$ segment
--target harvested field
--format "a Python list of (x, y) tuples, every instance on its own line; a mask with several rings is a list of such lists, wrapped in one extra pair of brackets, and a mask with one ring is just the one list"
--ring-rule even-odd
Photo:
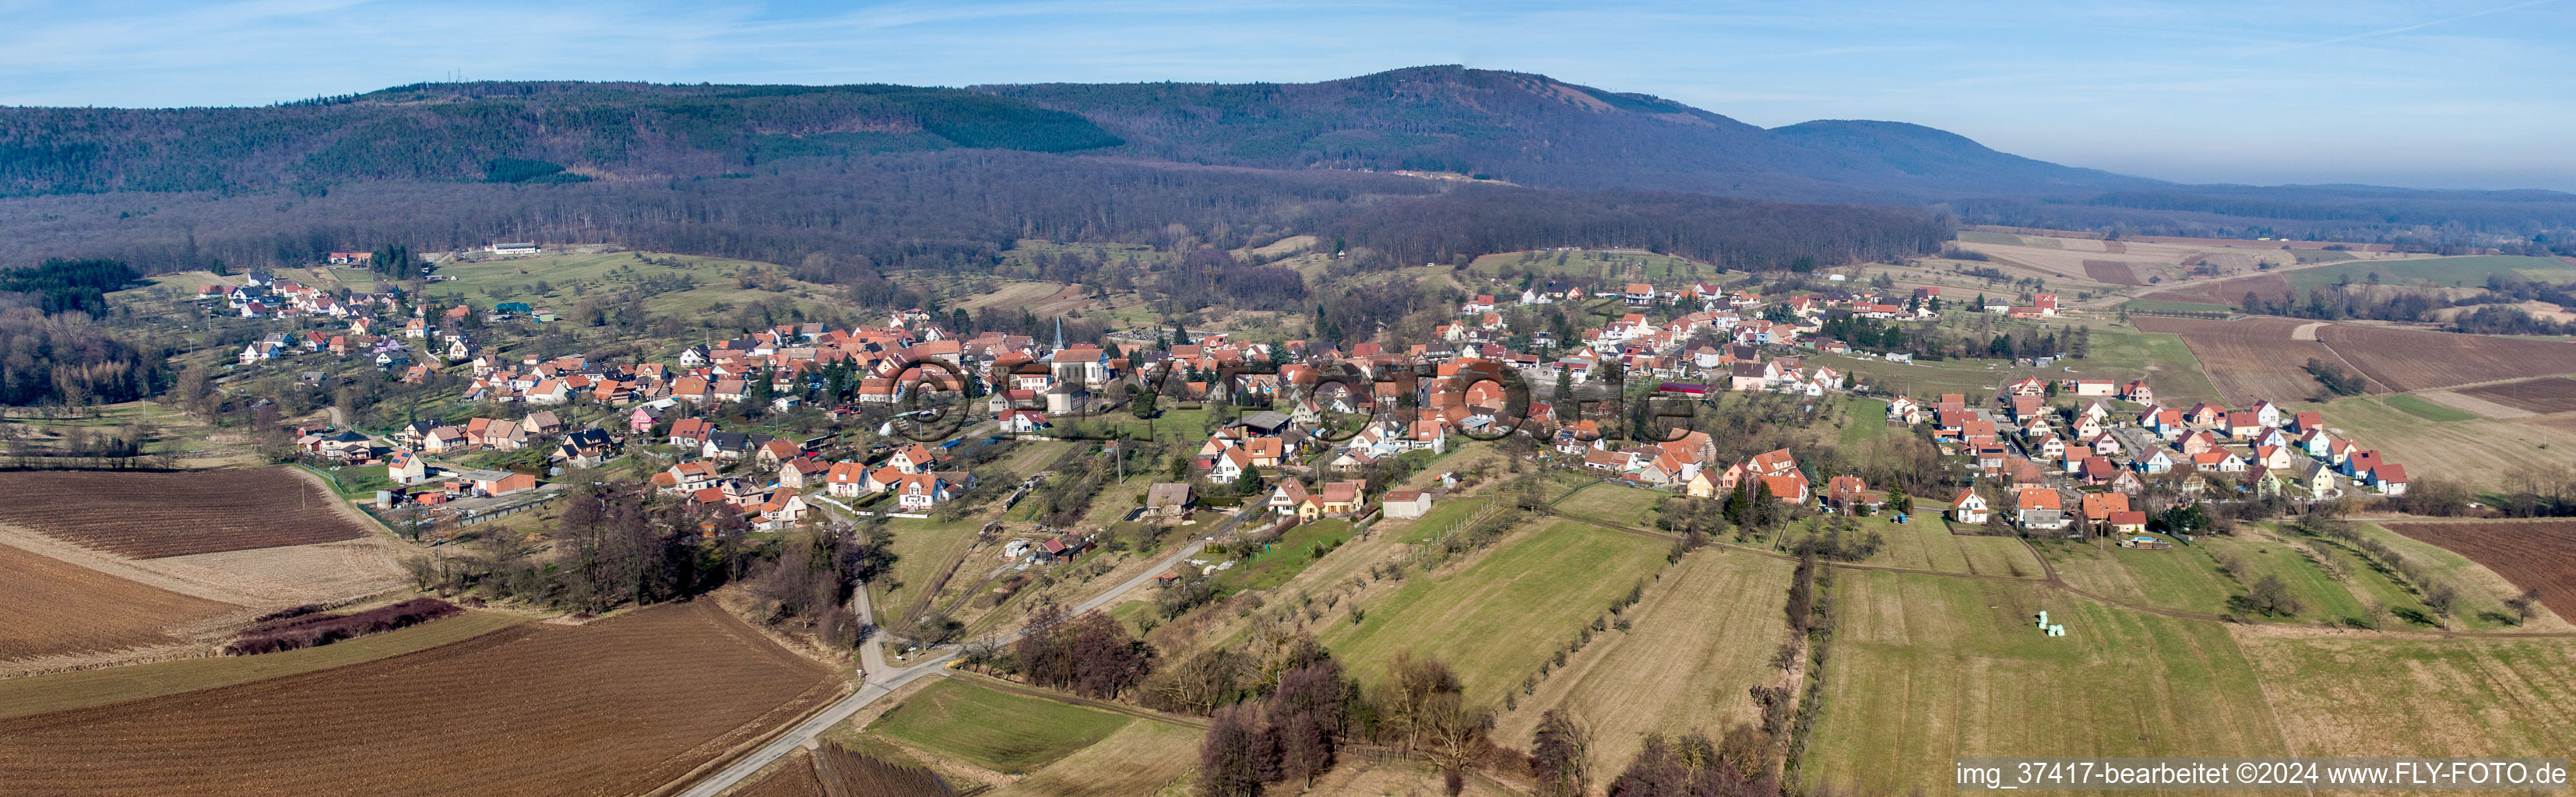
[(0, 613), (0, 661), (184, 644), (189, 642), (185, 629), (209, 625), (224, 616), (241, 612), (240, 607), (169, 591), (5, 545), (0, 547), (0, 606), (9, 607)]
[(402, 548), (388, 537), (373, 535), (334, 542), (134, 560), (0, 522), (0, 543), (136, 582), (208, 600), (267, 610), (307, 603), (339, 603), (400, 588), (407, 582), (399, 562)]
[(2561, 468), (2576, 467), (2576, 424), (2552, 425), (2553, 418), (2531, 418), (2513, 421), (2479, 418), (2448, 422), (2427, 422), (2417, 415), (2370, 398), (2346, 398), (2326, 405), (2292, 404), (2297, 410), (2321, 409), (2338, 437), (2357, 440), (2407, 467), (2413, 478), (2441, 477), (2487, 486), (2502, 486), (2513, 473), (2534, 467)]
[(2246, 406), (2261, 398), (2280, 401), (2310, 398), (2321, 392), (2321, 384), (2303, 369), (2310, 357), (2340, 364), (2336, 351), (2322, 342), (2294, 340), (2296, 332), (2307, 323), (2294, 319), (2262, 317), (2228, 321), (2144, 316), (2131, 318), (2141, 331), (2179, 334), (2228, 402), (2235, 406)]
[(2259, 275), (2201, 282), (2147, 294), (2143, 298), (2155, 300), (2240, 307), (2248, 292), (2270, 299), (2288, 295), (2293, 291), (2289, 281), (2276, 274)]
[(2463, 389), (2456, 392), (2536, 414), (2547, 414), (2576, 411), (2576, 380), (2560, 377), (2554, 377)]
[(264, 793), (378, 795), (638, 793), (654, 789), (838, 693), (842, 684), (828, 668), (780, 648), (708, 601), (651, 608), (582, 627), (522, 625), (418, 653), (327, 670), (147, 700), (0, 721), (0, 779), (25, 792), (55, 795), (177, 794), (234, 791), (254, 782)]
[(2097, 281), (2111, 284), (2130, 285), (2143, 285), (2147, 283), (2135, 274), (2129, 263), (2113, 260), (2085, 259), (2082, 264), (2088, 276)]
[(344, 505), (311, 481), (283, 467), (257, 469), (174, 473), (126, 472), (30, 471), (0, 473), (0, 492), (42, 499), (0, 502), (0, 520), (82, 545), (141, 559), (329, 542), (360, 537), (367, 531), (350, 518)]
[(2451, 550), (2498, 573), (2518, 587), (2539, 590), (2542, 602), (2561, 616), (2576, 616), (2576, 519), (2549, 519), (2467, 522), (2383, 523), (2389, 530)]
[(2572, 373), (2576, 373), (2576, 343), (2442, 332), (2382, 326), (2330, 325), (2318, 331), (2321, 340), (2367, 376), (2394, 391), (2406, 391)]
[(1124, 797), (1159, 794), (1172, 784), (1186, 782), (1197, 769), (1199, 744), (1205, 731), (1159, 722), (1134, 722), (1105, 738), (1021, 780), (1000, 787), (994, 797)]
[(2576, 700), (2576, 642), (2566, 639), (2393, 639), (2362, 636), (2264, 636), (2240, 627), (2241, 648), (2262, 681), (2292, 756), (2358, 756), (2451, 755), (2561, 755), (2576, 743), (2576, 714), (2562, 709)]

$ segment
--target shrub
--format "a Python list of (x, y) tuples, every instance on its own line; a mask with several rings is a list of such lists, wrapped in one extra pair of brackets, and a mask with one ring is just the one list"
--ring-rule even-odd
[(320, 646), (359, 636), (398, 629), (461, 613), (462, 609), (445, 601), (432, 598), (420, 598), (353, 614), (336, 614), (310, 611), (316, 607), (303, 606), (270, 615), (272, 619), (245, 628), (223, 651), (229, 655), (251, 655)]

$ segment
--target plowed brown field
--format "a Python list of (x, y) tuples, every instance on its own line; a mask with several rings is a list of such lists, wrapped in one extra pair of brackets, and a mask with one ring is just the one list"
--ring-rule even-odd
[(2231, 406), (2249, 406), (2258, 399), (2278, 401), (2301, 400), (2316, 396), (2323, 388), (2303, 367), (2311, 357), (2333, 363), (2341, 362), (2335, 351), (2321, 342), (2293, 340), (2293, 332), (2308, 322), (2293, 319), (2261, 317), (2229, 321), (2145, 316), (2134, 316), (2132, 320), (2142, 331), (2179, 334)]
[(139, 472), (29, 471), (0, 473), (0, 494), (13, 497), (0, 503), (0, 521), (89, 547), (136, 558), (154, 558), (346, 540), (362, 536), (366, 530), (352, 521), (335, 499), (313, 483), (282, 467), (259, 469), (169, 473)]
[(2564, 378), (2547, 378), (2464, 389), (2457, 391), (2480, 399), (2539, 414), (2549, 414), (2576, 411), (2576, 380)]
[(0, 608), (0, 655), (0, 662), (48, 656), (101, 652), (188, 642), (175, 631), (181, 627), (242, 610), (238, 607), (157, 588), (5, 545), (0, 545)]
[(2146, 283), (2135, 274), (2129, 264), (2123, 261), (2087, 259), (2081, 262), (2089, 277), (2097, 281), (2114, 284), (2129, 285), (2142, 285)]
[(840, 681), (828, 668), (780, 648), (707, 601), (648, 609), (581, 627), (527, 624), (411, 655), (212, 690), (0, 721), (0, 780), (11, 793), (62, 795), (272, 794), (276, 795), (635, 794), (656, 788), (838, 693)]
[(2389, 530), (2448, 549), (2489, 568), (2519, 587), (2538, 590), (2543, 603), (2562, 616), (2576, 615), (2576, 518), (2479, 522), (2383, 523)]
[(2576, 372), (2576, 343), (2442, 332), (2392, 327), (2336, 324), (2321, 328), (2319, 338), (2372, 379), (2397, 392)]

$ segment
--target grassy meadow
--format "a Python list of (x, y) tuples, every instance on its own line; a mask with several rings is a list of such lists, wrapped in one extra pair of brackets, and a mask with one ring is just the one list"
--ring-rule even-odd
[(1341, 623), (1319, 633), (1319, 639), (1363, 681), (1377, 677), (1388, 659), (1403, 648), (1445, 660), (1458, 674), (1471, 701), (1493, 704), (1530, 674), (1559, 647), (1606, 610), (1611, 602), (1664, 566), (1670, 544), (1659, 538), (1609, 530), (1568, 520), (1556, 520), (1517, 531), (1472, 565), (1446, 573), (1409, 576), (1399, 590), (1364, 604), (1364, 620), (1357, 624)]
[(867, 731), (1008, 775), (1035, 770), (1103, 740), (1137, 720), (1131, 717), (1042, 699), (1007, 694), (962, 679), (942, 679), (898, 705), (867, 726)]
[[(1824, 701), (1798, 777), (1878, 793), (1948, 790), (1952, 758), (1979, 756), (2273, 756), (2289, 754), (2257, 678), (2225, 625), (2144, 614), (2077, 599), (2040, 584), (1870, 571), (1840, 571), (1831, 592), (1837, 626), (1825, 671)], [(2031, 620), (2042, 609), (2069, 629), (2066, 637), (2045, 637)]]

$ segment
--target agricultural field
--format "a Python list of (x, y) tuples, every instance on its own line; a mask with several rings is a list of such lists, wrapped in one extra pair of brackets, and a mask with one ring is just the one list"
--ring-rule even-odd
[(1333, 548), (1350, 539), (1356, 533), (1348, 520), (1336, 518), (1301, 524), (1290, 529), (1271, 545), (1271, 550), (1237, 562), (1234, 566), (1215, 574), (1213, 581), (1222, 595), (1249, 590), (1270, 590), (1286, 583), (1321, 558), (1318, 547)]
[[(570, 254), (443, 264), (435, 274), (442, 279), (424, 284), (423, 293), (441, 303), (471, 300), (485, 307), (502, 302), (522, 302), (564, 313), (589, 294), (611, 294), (684, 278), (694, 284), (679, 290), (660, 289), (644, 303), (654, 313), (697, 313), (722, 305), (738, 306), (780, 297), (813, 311), (831, 305), (828, 289), (787, 279), (782, 268), (772, 264), (702, 256), (623, 252), (597, 254)], [(763, 284), (785, 289), (780, 291), (741, 287), (737, 277), (757, 273), (771, 274)]]
[(1635, 528), (1652, 528), (1657, 505), (1662, 499), (1678, 494), (1608, 483), (1596, 483), (1591, 486), (1584, 487), (1556, 501), (1550, 509), (1557, 514)]
[(2224, 395), (2181, 335), (2109, 326), (2091, 328), (2089, 353), (2085, 359), (2061, 361), (2060, 365), (2074, 370), (2072, 374), (2061, 373), (2059, 378), (2066, 376), (2113, 379), (2124, 383), (2143, 376), (2159, 397), (2171, 401), (2220, 401)]
[(130, 557), (145, 559), (348, 540), (368, 532), (349, 516), (356, 512), (311, 482), (282, 466), (258, 469), (199, 472), (119, 472), (23, 471), (0, 473), (0, 492), (44, 499), (0, 502), (0, 522), (34, 530), (63, 540)]
[(2115, 285), (2141, 286), (2148, 284), (2147, 278), (2137, 273), (2140, 269), (2134, 264), (2117, 260), (2107, 260), (2086, 258), (2081, 264), (2085, 270), (2087, 277), (2097, 282)]
[(868, 585), (880, 624), (893, 628), (905, 627), (908, 620), (928, 610), (934, 597), (948, 588), (980, 580), (992, 568), (1005, 564), (999, 557), (983, 558), (968, 556), (987, 517), (980, 514), (944, 523), (931, 520), (898, 518), (889, 520), (886, 527), (893, 535), (893, 547), (897, 557), (890, 578)]
[(2495, 336), (2450, 333), (2385, 326), (2335, 324), (2319, 329), (2319, 338), (2372, 379), (2395, 390), (2403, 391), (2576, 373), (2576, 343)]
[(2482, 400), (2507, 406), (2527, 413), (2544, 414), (2576, 412), (2576, 379), (2553, 377), (2462, 389), (2457, 392)]
[[(1861, 530), (1880, 532), (1887, 542), (1866, 564), (1920, 570), (2016, 578), (2040, 578), (2043, 571), (2036, 558), (2018, 537), (1953, 534), (1933, 510), (1918, 502), (1919, 515), (1900, 525), (1886, 517), (1858, 518)], [(1794, 541), (1799, 536), (1792, 532), (1787, 538)]]
[(2380, 450), (2393, 461), (2406, 465), (2414, 478), (2439, 477), (2480, 485), (2500, 485), (2511, 473), (2531, 467), (2560, 468), (2576, 467), (2576, 425), (2552, 425), (2545, 417), (2522, 421), (2479, 418), (2437, 423), (2366, 397), (2348, 397), (2324, 404), (2284, 402), (2284, 411), (2321, 410), (2329, 428), (2337, 437), (2356, 440), (2363, 448)]
[(2383, 523), (2385, 528), (2414, 539), (2437, 545), (2482, 565), (2519, 587), (2538, 590), (2543, 603), (2562, 616), (2576, 615), (2576, 519), (2459, 522)]
[(2413, 394), (2394, 394), (2371, 399), (2392, 408), (2424, 420), (2440, 423), (2464, 421), (2478, 418), (2476, 414), (2438, 404)]
[(234, 685), (351, 665), (443, 646), (525, 622), (527, 618), (503, 612), (470, 611), (465, 614), (428, 623), (314, 647), (250, 656), (209, 656), (0, 679), (0, 719), (99, 706)]
[(1168, 786), (1188, 783), (1197, 766), (1202, 730), (1154, 721), (1137, 721), (1025, 778), (991, 792), (998, 797), (1128, 797), (1163, 794)]
[(229, 616), (244, 614), (242, 607), (196, 597), (140, 583), (0, 543), (0, 604), (11, 608), (0, 612), (0, 663), (58, 656), (185, 644), (197, 631), (207, 631)]
[(2313, 322), (2282, 318), (2249, 318), (2230, 321), (2142, 316), (2131, 318), (2140, 330), (2179, 335), (2229, 405), (2243, 407), (2261, 399), (2288, 401), (2317, 396), (2324, 388), (2304, 367), (2310, 358), (2338, 364), (2343, 362), (2334, 349), (2321, 342), (2297, 339), (2295, 332)]
[(1517, 709), (1501, 714), (1494, 736), (1498, 743), (1526, 748), (1540, 716), (1551, 708), (1569, 711), (1587, 723), (1595, 733), (1594, 770), (1614, 773), (1634, 756), (1645, 733), (1679, 734), (1757, 720), (1758, 712), (1747, 693), (1750, 687), (1771, 682), (1782, 675), (1768, 661), (1788, 636), (1783, 609), (1794, 563), (1766, 556), (1708, 548), (1688, 555), (1647, 589), (1641, 602), (1624, 614), (1633, 624), (1630, 631), (1604, 634), (1545, 678), (1535, 692), (1519, 697)]
[(906, 699), (867, 726), (867, 731), (941, 755), (950, 756), (997, 773), (1014, 774), (1034, 771), (1104, 739), (1137, 720), (1133, 717), (1037, 698), (1005, 693), (962, 679), (943, 679)]
[[(2160, 550), (2123, 548), (2109, 544), (2048, 541), (2039, 544), (2061, 579), (2072, 586), (2111, 600), (2212, 617), (2233, 614), (2249, 621), (2320, 622), (2367, 621), (2369, 613), (2345, 579), (2380, 581), (2382, 589), (2369, 591), (2374, 595), (2395, 591), (2381, 574), (2365, 569), (2356, 573), (2336, 562), (2343, 577), (2329, 571), (2300, 548), (2257, 531), (2243, 537), (2204, 536), (2195, 542)], [(2232, 605), (2232, 598), (2248, 593), (2249, 585), (2267, 574), (2281, 577), (2302, 607), (2297, 616), (2264, 618)]]
[[(2288, 295), (2294, 291), (2290, 281), (2276, 272), (2257, 275), (2195, 282), (2144, 294), (2141, 299), (2130, 303), (2132, 307), (2140, 309), (2183, 309), (2199, 311), (2224, 311), (2239, 308), (2248, 293), (2270, 298)], [(2166, 304), (2188, 305), (2188, 307), (2171, 307)]]
[(2555, 284), (2576, 280), (2576, 266), (2553, 257), (2499, 256), (2470, 256), (2393, 260), (2347, 260), (2282, 272), (2298, 292), (2344, 283), (2367, 284), (2375, 274), (2380, 284), (2479, 288), (2493, 275), (2520, 280), (2538, 280)]
[(1397, 591), (1366, 603), (1363, 623), (1335, 625), (1318, 637), (1362, 679), (1373, 677), (1398, 650), (1412, 648), (1416, 654), (1438, 656), (1455, 668), (1471, 702), (1498, 703), (1504, 690), (1514, 687), (1582, 627), (1605, 613), (1610, 603), (1663, 567), (1670, 544), (1665, 538), (1610, 530), (1569, 520), (1554, 520), (1513, 533), (1473, 564), (1449, 573), (1410, 576)]
[(833, 743), (809, 751), (801, 749), (780, 760), (762, 780), (738, 793), (743, 797), (831, 797), (838, 794), (856, 797), (938, 797), (952, 791), (937, 774), (925, 768), (893, 763)]
[[(0, 720), (0, 778), (29, 792), (66, 795), (202, 793), (255, 781), (279, 793), (365, 795), (491, 793), (579, 795), (646, 792), (828, 699), (845, 687), (829, 668), (784, 650), (707, 600), (645, 609), (578, 627), (524, 624), (413, 654), (266, 680), (124, 703)], [(400, 744), (384, 741), (398, 729)]]
[(2560, 709), (2576, 701), (2576, 642), (2563, 638), (2519, 639), (2410, 639), (2367, 636), (2272, 635), (2250, 630), (2240, 633), (2241, 649), (2262, 682), (2290, 756), (2556, 756), (2576, 747), (2576, 714)]
[[(1832, 604), (1837, 627), (1824, 671), (1824, 702), (1799, 774), (1810, 784), (1829, 783), (1875, 793), (1950, 790), (1952, 758), (1972, 756), (2273, 756), (2289, 754), (2257, 678), (2224, 624), (2156, 616), (2095, 603), (2034, 583), (1869, 571), (1835, 571)], [(2031, 621), (2043, 609), (2069, 630), (2066, 637), (2042, 637)]]

